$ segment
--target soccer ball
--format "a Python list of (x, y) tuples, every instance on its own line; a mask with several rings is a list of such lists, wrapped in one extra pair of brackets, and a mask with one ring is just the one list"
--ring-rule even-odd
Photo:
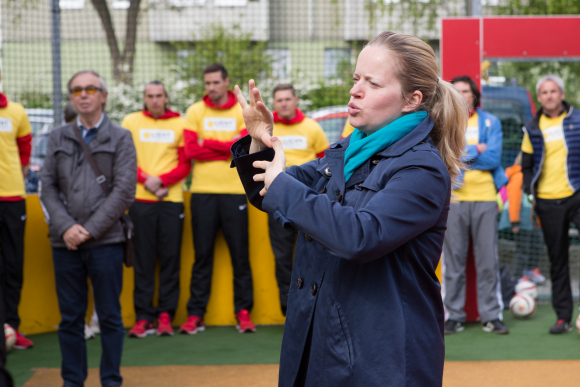
[(579, 315), (576, 321), (576, 328), (579, 334), (580, 332), (580, 315)]
[(536, 308), (536, 304), (533, 298), (526, 294), (517, 294), (510, 300), (510, 310), (513, 316), (517, 318), (526, 318), (532, 315)]
[(537, 289), (534, 283), (530, 281), (521, 281), (516, 285), (515, 289), (515, 293), (518, 294), (525, 294), (529, 296), (533, 299), (537, 299), (538, 293)]
[(6, 324), (4, 324), (5, 341), (6, 345), (6, 351), (9, 352), (13, 347), (15, 343), (16, 339), (16, 335), (14, 330), (10, 325)]

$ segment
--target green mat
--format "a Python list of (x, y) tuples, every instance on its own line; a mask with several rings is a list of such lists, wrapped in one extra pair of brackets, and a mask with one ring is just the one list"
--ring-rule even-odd
[[(283, 326), (260, 326), (255, 334), (240, 334), (232, 327), (210, 327), (204, 332), (193, 335), (177, 335), (170, 337), (149, 336), (143, 339), (125, 339), (122, 366), (182, 365), (259, 364), (267, 364), (278, 363), (283, 329)], [(446, 336), (446, 360), (453, 361), (488, 360), (531, 360), (554, 359), (580, 359), (580, 336), (576, 331), (563, 335), (550, 335), (547, 330), (555, 321), (555, 315), (550, 304), (540, 304), (531, 319), (519, 320), (512, 317), (509, 311), (504, 313), (504, 319), (511, 332), (507, 335), (496, 335), (481, 331), (481, 324), (468, 324), (465, 331), (452, 335)], [(12, 351), (8, 356), (8, 368), (15, 380), (17, 387), (22, 386), (33, 374), (32, 368), (59, 368), (61, 359), (56, 332), (31, 336), (35, 344), (34, 349), (23, 351)], [(89, 367), (98, 367), (100, 359), (100, 342), (98, 338), (87, 342), (88, 358)]]

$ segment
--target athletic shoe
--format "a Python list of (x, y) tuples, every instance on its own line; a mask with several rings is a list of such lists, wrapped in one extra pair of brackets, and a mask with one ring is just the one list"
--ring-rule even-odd
[(204, 331), (205, 329), (204, 323), (201, 317), (197, 316), (189, 316), (186, 322), (180, 327), (179, 332), (183, 334), (188, 334), (192, 335), (195, 334), (200, 331)]
[(85, 324), (84, 334), (85, 340), (87, 340), (95, 338), (95, 334), (89, 326), (90, 325)]
[(129, 332), (129, 337), (139, 338), (143, 338), (150, 334), (156, 333), (155, 332), (155, 328), (154, 330), (153, 324), (146, 320), (138, 320), (133, 327)]
[(240, 333), (252, 332), (256, 332), (256, 328), (254, 324), (252, 323), (248, 310), (244, 309), (243, 308), (240, 312), (235, 315), (236, 318), (238, 322), (238, 326), (237, 324), (236, 327)]
[(449, 319), (445, 322), (444, 327), (444, 334), (453, 334), (457, 332), (460, 332), (464, 330), (464, 326), (461, 322)]
[(166, 312), (162, 312), (158, 318), (157, 325), (157, 335), (160, 336), (173, 336), (174, 334), (173, 328), (172, 328), (171, 324), (171, 320), (169, 314)]
[(90, 321), (89, 324), (90, 329), (95, 333), (93, 334), (100, 334), (100, 327), (98, 318), (95, 312), (92, 316)]
[(539, 284), (544, 283), (546, 279), (544, 275), (542, 275), (542, 274), (538, 268), (533, 269), (535, 270), (524, 270), (523, 273), (525, 277), (531, 281), (537, 284)]
[(563, 319), (559, 319), (551, 328), (550, 326), (549, 332), (552, 334), (561, 334), (569, 332), (573, 329), (571, 325)]
[(24, 337), (21, 333), (16, 330), (14, 330), (16, 338), (13, 348), (21, 350), (28, 349), (33, 347), (33, 342), (30, 340)]
[(497, 320), (489, 321), (485, 323), (483, 323), (482, 329), (487, 332), (498, 334), (507, 334), (509, 333), (509, 329), (498, 319)]

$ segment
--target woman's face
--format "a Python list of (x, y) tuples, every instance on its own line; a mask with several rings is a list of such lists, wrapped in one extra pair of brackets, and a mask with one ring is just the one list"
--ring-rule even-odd
[(400, 82), (396, 79), (394, 69), (396, 59), (390, 51), (379, 46), (368, 46), (363, 49), (358, 58), (355, 72), (353, 77), (354, 85), (350, 91), (351, 98), (348, 106), (349, 122), (354, 127), (367, 134), (371, 134), (387, 125), (402, 116), (404, 112), (412, 111), (414, 107), (410, 107), (403, 97)]

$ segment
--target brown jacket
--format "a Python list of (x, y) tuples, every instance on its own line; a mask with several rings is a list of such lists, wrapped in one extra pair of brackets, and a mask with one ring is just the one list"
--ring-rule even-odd
[(73, 131), (73, 124), (68, 124), (55, 129), (51, 132), (47, 148), (47, 152), (41, 176), (41, 184), (40, 198), (47, 212), (52, 247), (67, 247), (62, 237), (65, 231), (75, 224), (81, 224), (94, 237), (79, 247), (86, 247), (125, 242), (122, 226), (119, 220), (124, 211), (132, 204), (135, 195), (137, 166), (135, 148), (130, 132), (118, 125), (111, 122), (106, 115), (95, 136), (89, 144), (89, 148), (100, 170), (105, 176), (112, 193), (107, 197), (96, 181), (96, 177), (87, 160)]

